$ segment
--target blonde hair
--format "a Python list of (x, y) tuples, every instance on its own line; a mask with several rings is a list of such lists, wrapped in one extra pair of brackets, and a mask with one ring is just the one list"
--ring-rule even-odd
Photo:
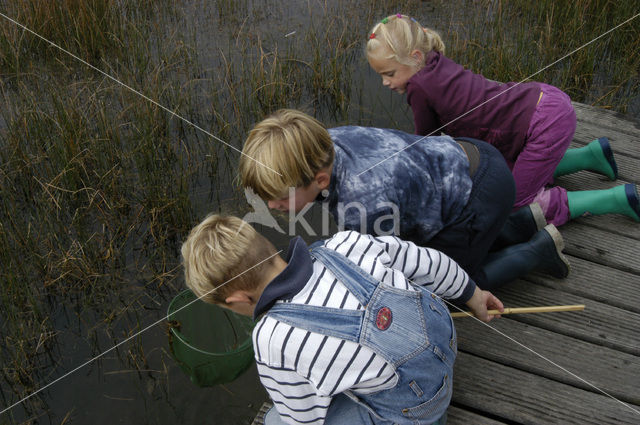
[(309, 185), (319, 170), (333, 164), (334, 156), (333, 142), (327, 130), (319, 121), (300, 111), (288, 109), (281, 109), (257, 124), (250, 132), (244, 145), (239, 165), (239, 173), (242, 186), (251, 188), (263, 199), (279, 199), (287, 196), (289, 187), (303, 187)]
[(230, 216), (210, 215), (192, 229), (181, 249), (187, 287), (204, 301), (210, 303), (225, 304), (225, 300), (234, 290), (252, 290), (258, 287), (267, 267), (274, 264), (276, 248), (249, 224), (239, 218)]
[(433, 30), (421, 26), (416, 20), (405, 15), (389, 15), (372, 28), (366, 47), (366, 57), (394, 60), (404, 65), (413, 66), (417, 65), (411, 54), (414, 50), (421, 51), (425, 57), (431, 51), (444, 53), (445, 46), (439, 34)]

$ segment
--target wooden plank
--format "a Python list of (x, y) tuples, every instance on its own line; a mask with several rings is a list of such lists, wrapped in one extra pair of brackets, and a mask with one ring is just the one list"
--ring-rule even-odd
[(542, 377), (506, 366), (469, 354), (460, 352), (455, 366), (453, 400), (456, 406), (466, 406), (479, 413), (484, 412), (489, 416), (503, 418), (504, 422), (530, 424), (552, 423), (565, 424), (591, 424), (595, 425), (610, 424), (637, 424), (640, 420), (640, 405), (624, 405), (609, 397), (589, 392)]
[[(640, 334), (640, 314), (631, 312), (556, 289), (521, 280), (517, 280), (494, 292), (507, 307), (538, 306), (564, 304), (585, 304), (587, 308), (583, 311), (544, 314), (514, 315), (509, 318), (514, 320), (564, 335), (597, 344), (634, 355), (640, 355), (640, 346), (637, 342)], [(560, 280), (557, 287), (561, 287)]]
[(273, 405), (273, 403), (269, 402), (264, 402), (260, 408), (256, 416), (252, 422), (251, 425), (263, 425), (264, 423), (264, 415), (270, 410)]
[[(487, 325), (475, 320), (455, 321), (459, 350), (479, 356), (489, 360), (593, 392), (599, 393), (593, 386), (623, 401), (634, 404), (640, 404), (640, 357), (614, 350), (538, 328), (504, 317)], [(525, 346), (518, 345), (514, 340)]]
[[(607, 130), (617, 133), (626, 134), (637, 137), (637, 135), (640, 130), (640, 121), (630, 116), (596, 107), (591, 106), (575, 102), (572, 102), (575, 110), (578, 122), (578, 128), (587, 128), (593, 126), (602, 131)], [(598, 134), (594, 137), (600, 137)], [(601, 134), (605, 136), (606, 134)]]
[(525, 279), (547, 287), (556, 289), (593, 300), (601, 302), (633, 312), (640, 313), (640, 278), (636, 275), (605, 266), (600, 265), (596, 267), (591, 262), (572, 256), (567, 256), (571, 265), (571, 273), (567, 278), (560, 281), (547, 275), (537, 274), (528, 275)]
[[(609, 214), (600, 216), (589, 216), (577, 218), (559, 227), (558, 228), (567, 242), (567, 237), (572, 237), (573, 230), (565, 230), (572, 229), (569, 225), (580, 225), (585, 227), (581, 231), (582, 233), (589, 232), (591, 228), (598, 229), (603, 232), (610, 233), (606, 240), (615, 240), (619, 235), (631, 243), (630, 248), (633, 249), (639, 245), (640, 237), (640, 224), (635, 222), (632, 218), (618, 214)], [(635, 261), (632, 256), (628, 261)], [(607, 244), (604, 240), (602, 244)], [(618, 263), (612, 263), (613, 266)]]
[(602, 124), (602, 126), (614, 129), (624, 129), (632, 133), (637, 132), (640, 128), (640, 122), (637, 118), (614, 111), (577, 102), (572, 102), (578, 119), (579, 121), (590, 122), (597, 122)]
[(580, 145), (586, 144), (599, 137), (607, 137), (613, 149), (616, 160), (620, 157), (626, 157), (637, 160), (640, 158), (640, 152), (638, 130), (635, 130), (635, 133), (628, 133), (606, 128), (602, 128), (601, 124), (596, 122), (579, 122), (574, 135), (574, 140)]
[(449, 406), (447, 413), (447, 425), (467, 425), (471, 424), (476, 425), (505, 425), (505, 423), (494, 420), (456, 406)]
[[(617, 234), (628, 239), (636, 240), (636, 241), (640, 240), (640, 225), (627, 216), (616, 214), (610, 214), (603, 216), (599, 216), (581, 217), (573, 220), (569, 223), (574, 223), (577, 225), (584, 225), (586, 229), (583, 231), (588, 231), (588, 228), (595, 228), (612, 234), (610, 238), (615, 238)], [(560, 232), (565, 236), (568, 236), (568, 233), (565, 235), (563, 230), (567, 227), (567, 223), (559, 228)], [(633, 246), (637, 246), (637, 242), (632, 242)], [(635, 261), (633, 257), (628, 260)]]
[(595, 263), (619, 269), (633, 274), (640, 275), (640, 240), (596, 228), (587, 228), (575, 222), (571, 222), (562, 226), (560, 230), (564, 240), (565, 246), (564, 252), (573, 256), (585, 259)]

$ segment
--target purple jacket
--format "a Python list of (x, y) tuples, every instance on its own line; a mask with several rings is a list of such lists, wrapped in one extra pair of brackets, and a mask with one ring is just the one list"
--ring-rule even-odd
[(440, 53), (430, 52), (426, 59), (426, 65), (407, 82), (407, 100), (413, 110), (416, 134), (427, 135), (446, 125), (436, 135), (441, 131), (453, 137), (470, 137), (485, 141), (496, 147), (502, 154), (511, 168), (524, 145), (530, 121), (540, 95), (541, 88), (538, 82), (516, 83), (501, 83), (492, 81), (461, 66)]

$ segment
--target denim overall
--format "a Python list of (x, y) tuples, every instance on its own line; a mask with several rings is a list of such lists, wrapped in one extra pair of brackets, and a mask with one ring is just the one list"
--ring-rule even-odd
[[(356, 394), (350, 391), (344, 393), (358, 404), (356, 408), (363, 410), (358, 415), (365, 423), (378, 424), (432, 424), (444, 415), (451, 399), (453, 366), (456, 353), (455, 330), (447, 308), (438, 297), (419, 287), (417, 292), (393, 287), (377, 281), (346, 257), (322, 246), (311, 248), (311, 255), (327, 267), (366, 308), (362, 310), (348, 310), (290, 303), (277, 303), (266, 313), (272, 317), (287, 324), (313, 332), (352, 341), (369, 348), (382, 357), (395, 369), (398, 381), (395, 387), (370, 394)], [(332, 414), (333, 400), (326, 419), (327, 424), (347, 423), (354, 424), (358, 422)]]

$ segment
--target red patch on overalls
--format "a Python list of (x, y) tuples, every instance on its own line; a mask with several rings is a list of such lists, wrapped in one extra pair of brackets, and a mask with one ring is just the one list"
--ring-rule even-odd
[(392, 313), (390, 309), (386, 307), (383, 307), (378, 310), (376, 318), (376, 325), (378, 329), (383, 330), (387, 330), (390, 325), (392, 321)]

